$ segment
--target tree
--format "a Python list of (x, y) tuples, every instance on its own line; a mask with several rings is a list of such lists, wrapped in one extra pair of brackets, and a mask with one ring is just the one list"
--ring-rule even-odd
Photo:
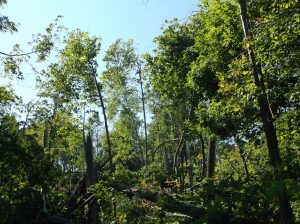
[[(46, 192), (50, 192), (56, 185), (59, 169), (43, 150), (42, 146), (38, 144), (33, 135), (20, 132), (21, 127), (18, 124), (15, 117), (11, 115), (6, 114), (0, 117), (0, 151), (1, 155), (0, 164), (1, 170), (0, 181), (1, 203), (2, 205), (0, 210), (1, 220), (6, 223), (12, 223), (29, 222), (35, 218), (42, 205), (39, 194), (38, 189), (41, 188)], [(57, 203), (55, 199), (48, 203)]]
[[(103, 60), (106, 64), (106, 69), (103, 73), (102, 80), (108, 100), (108, 115), (111, 120), (115, 120), (113, 132), (115, 146), (117, 150), (118, 157), (124, 153), (128, 158), (122, 160), (131, 163), (131, 169), (138, 170), (141, 162), (145, 163), (145, 156), (141, 145), (140, 128), (140, 120), (136, 114), (140, 111), (139, 98), (136, 87), (137, 82), (134, 76), (138, 68), (138, 59), (133, 46), (133, 41), (129, 40), (125, 42), (118, 38), (107, 50)], [(135, 158), (134, 154), (140, 154), (140, 159)], [(132, 162), (130, 162), (129, 155), (131, 155)]]
[[(260, 110), (262, 120), (264, 129), (266, 136), (269, 153), (270, 164), (273, 166), (275, 180), (282, 181), (281, 166), (281, 162), (276, 131), (273, 121), (274, 120), (270, 105), (267, 98), (266, 89), (264, 81), (264, 75), (262, 72), (262, 68), (257, 64), (256, 59), (252, 45), (249, 45), (248, 50), (250, 60), (252, 69), (252, 73), (255, 81), (255, 85), (257, 86), (258, 90), (258, 99)], [(283, 222), (288, 223), (293, 223), (293, 214), (289, 198), (287, 197), (285, 186), (283, 188), (283, 192), (278, 195), (281, 212), (281, 218)], [(239, 0), (239, 3), (244, 34), (245, 38), (251, 38), (249, 23), (246, 4), (244, 0)]]
[[(3, 32), (10, 32), (12, 33), (17, 31), (16, 24), (14, 22), (10, 21), (8, 17), (1, 14), (0, 15), (0, 31)], [(0, 7), (3, 7), (4, 4), (7, 4), (7, 0), (0, 0)]]
[[(239, 17), (239, 5), (231, 1), (215, 1), (204, 1), (200, 8), (200, 12), (193, 16), (191, 20), (183, 25), (172, 23), (164, 30), (162, 35), (157, 38), (159, 44), (153, 57), (149, 56), (147, 58), (153, 80), (150, 79), (152, 86), (165, 108), (182, 98), (181, 105), (188, 105), (189, 97), (182, 97), (179, 93), (187, 94), (189, 90), (196, 92), (196, 107), (191, 107), (199, 124), (190, 122), (191, 127), (197, 125), (198, 129), (202, 135), (218, 137), (220, 148), (227, 145), (229, 155), (232, 149), (228, 142), (234, 141), (233, 148), (240, 156), (240, 163), (245, 169), (245, 177), (249, 180), (249, 168), (246, 163), (244, 147), (241, 142), (250, 150), (264, 149), (262, 129), (266, 125), (264, 120), (262, 124), (259, 119), (262, 115), (262, 105), (265, 116), (269, 116), (266, 122), (272, 123), (270, 108), (275, 108), (277, 116), (281, 115), (281, 110), (295, 110), (295, 101), (290, 102), (283, 96), (296, 88), (294, 76), (297, 72), (297, 66), (292, 69), (287, 68), (294, 64), (297, 59), (285, 52), (285, 48), (289, 49), (296, 56), (298, 51), (293, 48), (298, 30), (294, 33), (289, 31), (281, 31), (282, 23), (268, 24), (273, 17), (277, 21), (281, 21), (277, 15), (286, 15), (289, 19), (289, 24), (296, 26), (296, 20), (279, 11), (285, 7), (292, 12), (293, 16), (297, 18), (296, 3), (287, 4), (283, 3), (273, 4), (267, 2), (250, 5), (252, 23), (255, 31), (255, 39), (247, 38), (246, 42), (247, 46), (244, 46), (242, 29)], [(258, 49), (259, 67), (267, 75), (258, 82), (266, 82), (268, 86), (263, 88), (255, 86), (256, 82), (250, 79), (246, 52), (252, 44)], [(271, 72), (278, 74), (277, 68), (286, 75), (277, 77), (285, 82), (278, 84)], [(284, 39), (278, 41), (269, 33), (275, 30)], [(186, 48), (183, 41), (189, 38), (191, 45)], [(234, 164), (230, 163), (233, 158), (227, 157), (229, 165), (235, 170)], [(223, 152), (218, 152), (216, 159), (221, 159)], [(288, 60), (279, 61), (285, 54)], [(276, 42), (278, 47), (270, 47)], [(187, 65), (181, 64), (182, 58)], [(252, 166), (256, 162), (248, 161)], [(265, 164), (265, 173), (269, 169)], [(168, 82), (168, 89), (163, 85)], [(264, 157), (264, 152), (261, 152), (260, 157)], [(257, 96), (265, 99), (257, 100)], [(275, 7), (271, 14), (271, 7)], [(276, 152), (272, 157), (276, 159)], [(227, 163), (220, 160), (220, 164)], [(267, 142), (269, 137), (265, 134)], [(269, 36), (274, 39), (269, 41)], [(271, 31), (268, 29), (271, 24)], [(272, 94), (275, 98), (270, 97)], [(258, 13), (261, 9), (262, 13)]]
[[(78, 113), (78, 109), (83, 105), (85, 114), (85, 104), (97, 104), (100, 100), (100, 105), (102, 108), (107, 140), (107, 151), (110, 164), (110, 173), (114, 173), (114, 168), (112, 160), (112, 156), (109, 132), (101, 87), (97, 79), (97, 66), (96, 57), (100, 49), (100, 42), (99, 38), (93, 37), (89, 37), (88, 34), (77, 30), (78, 31), (69, 32), (67, 38), (63, 40), (65, 44), (64, 49), (59, 52), (59, 59), (57, 63), (54, 63), (49, 66), (48, 70), (42, 73), (46, 80), (41, 80), (40, 83), (43, 97), (51, 97), (56, 108), (58, 106), (64, 108), (66, 104), (73, 112), (69, 114)], [(86, 186), (89, 188), (96, 184), (96, 175), (94, 171), (95, 167), (93, 161), (93, 145), (91, 133), (89, 132), (87, 140), (85, 137), (85, 126), (83, 125), (82, 141), (85, 154), (88, 179)], [(89, 211), (87, 215), (88, 222), (93, 223), (98, 223), (98, 215), (97, 202), (93, 199), (89, 204)], [(85, 116), (83, 119), (83, 123), (85, 122)], [(46, 85), (48, 88), (44, 89)]]
[[(141, 63), (142, 62), (138, 63), (138, 68), (137, 73), (139, 77), (139, 82), (141, 90), (141, 96), (142, 104), (143, 116), (144, 126), (145, 144), (145, 162), (146, 168), (148, 165), (148, 139), (147, 122), (146, 116), (145, 99), (145, 94), (143, 85), (142, 72), (141, 67)], [(152, 155), (154, 155), (153, 149), (152, 151)], [(153, 158), (152, 159), (153, 161)]]

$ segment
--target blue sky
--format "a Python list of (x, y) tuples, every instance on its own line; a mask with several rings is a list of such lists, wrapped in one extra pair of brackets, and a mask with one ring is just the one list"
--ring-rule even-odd
[[(161, 33), (160, 27), (163, 25), (165, 20), (169, 20), (176, 18), (183, 20), (197, 9), (197, 0), (99, 0), (8, 0), (8, 4), (2, 9), (0, 9), (0, 13), (7, 16), (13, 21), (19, 23), (18, 32), (12, 35), (0, 33), (1, 38), (0, 45), (0, 51), (5, 52), (10, 52), (12, 46), (17, 43), (26, 51), (27, 42), (31, 40), (33, 34), (43, 32), (48, 25), (59, 15), (63, 16), (62, 23), (67, 27), (72, 29), (77, 28), (102, 38), (102, 48), (100, 58), (111, 43), (112, 44), (117, 38), (121, 38), (125, 40), (130, 38), (134, 40), (139, 53), (150, 52), (155, 46), (152, 39)], [(22, 96), (26, 102), (35, 97), (34, 82), (34, 74), (26, 67), (24, 67), (25, 80), (20, 81), (16, 80), (12, 82), (17, 94)], [(0, 80), (0, 86), (8, 82)]]

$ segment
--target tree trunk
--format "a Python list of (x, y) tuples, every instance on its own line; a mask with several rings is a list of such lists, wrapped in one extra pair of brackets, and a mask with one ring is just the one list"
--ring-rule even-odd
[(184, 164), (186, 160), (186, 146), (185, 142), (183, 142), (182, 149), (180, 152), (179, 159), (179, 169), (180, 173), (179, 171), (180, 187), (180, 191), (183, 191), (185, 186), (185, 180), (186, 172), (184, 168)]
[(204, 141), (202, 137), (200, 137), (200, 145), (202, 157), (202, 170), (201, 177), (202, 179), (206, 177), (207, 172), (206, 171), (206, 159), (205, 146)]
[(57, 105), (57, 104), (54, 100), (54, 104), (53, 113), (50, 120), (49, 124), (50, 124), (49, 136), (48, 141), (48, 150), (50, 151), (52, 147), (53, 142), (55, 138), (55, 131), (57, 130), (54, 130), (53, 123), (53, 121), (56, 115)]
[(49, 135), (48, 131), (49, 133), (48, 121), (45, 121), (44, 133), (43, 138), (43, 147), (46, 148), (48, 147), (49, 139)]
[(137, 197), (151, 201), (157, 203), (161, 206), (162, 211), (175, 212), (181, 213), (196, 219), (203, 217), (204, 213), (205, 212), (203, 208), (200, 208), (193, 205), (189, 203), (185, 203), (177, 200), (170, 195), (166, 194), (161, 194), (157, 192), (150, 192), (152, 191), (137, 189), (139, 190), (133, 190), (117, 183), (113, 183), (112, 186), (114, 189), (125, 194), (130, 198), (135, 197), (133, 196)]
[[(87, 192), (86, 186), (87, 182), (87, 176), (85, 173), (84, 176), (79, 180), (75, 189), (69, 197), (63, 213), (65, 218), (70, 218), (75, 212), (81, 208), (90, 201), (91, 197)], [(94, 167), (94, 173), (96, 174), (101, 173), (102, 169), (104, 169), (109, 162), (109, 157), (101, 162), (97, 162)]]
[[(129, 187), (116, 182), (109, 182), (109, 186), (115, 189), (116, 191), (121, 192), (131, 199), (134, 197), (140, 198), (157, 203), (161, 206), (163, 211), (174, 212), (178, 212), (197, 219), (201, 218), (204, 214), (205, 210), (189, 203), (185, 203), (173, 198), (172, 196), (166, 193), (153, 192), (148, 190), (140, 189), (130, 189)], [(79, 199), (80, 203), (75, 203), (78, 199), (78, 198), (82, 199), (85, 189), (86, 178), (86, 174), (79, 182), (76, 189), (71, 197), (72, 200), (68, 203), (65, 209), (65, 217), (69, 217), (84, 204), (90, 199), (88, 198), (85, 200), (80, 200)], [(107, 180), (107, 177), (102, 179)]]
[[(281, 162), (276, 131), (273, 121), (272, 111), (271, 111), (266, 92), (262, 74), (261, 67), (257, 64), (254, 52), (251, 44), (248, 49), (249, 56), (252, 68), (252, 71), (255, 82), (255, 84), (258, 88), (258, 99), (261, 117), (266, 137), (270, 163), (273, 168), (274, 180), (282, 182), (281, 171)], [(282, 222), (287, 223), (293, 223), (293, 219), (294, 220), (291, 206), (289, 198), (286, 192), (286, 188), (285, 185), (282, 192), (278, 194), (280, 208), (281, 218)], [(246, 5), (245, 0), (239, 0), (240, 12), (243, 28), (245, 38), (251, 38), (249, 23)]]
[[(139, 131), (134, 118), (135, 118), (135, 115), (129, 107), (127, 110), (127, 112), (130, 116), (131, 120), (131, 128), (134, 132), (134, 136), (136, 136), (132, 139), (134, 139), (134, 147), (139, 151), (137, 152), (141, 154), (141, 159), (142, 163), (146, 164), (145, 163), (144, 155), (143, 151), (143, 148), (142, 148), (139, 140), (141, 139), (139, 135)], [(128, 102), (126, 96), (124, 97), (126, 102)]]
[(96, 76), (96, 71), (94, 71), (94, 80), (97, 90), (100, 101), (101, 109), (102, 107), (103, 116), (104, 120), (105, 128), (107, 143), (109, 159), (110, 167), (110, 172), (112, 173), (114, 172), (114, 168), (112, 160), (112, 154), (111, 145), (110, 136), (109, 132), (107, 119), (106, 114), (105, 106), (104, 105), (104, 101), (102, 96), (100, 84), (98, 82)]
[(167, 147), (163, 147), (164, 155), (165, 164), (165, 168), (167, 172), (167, 173), (171, 173), (172, 171), (172, 162), (170, 160), (170, 153), (168, 148)]
[[(114, 171), (114, 168), (112, 160), (112, 153), (111, 146), (110, 137), (107, 120), (106, 114), (103, 97), (102, 96), (100, 84), (98, 82), (96, 76), (96, 72), (94, 72), (94, 80), (98, 93), (98, 97), (99, 95), (100, 102), (102, 109), (104, 121), (105, 127), (106, 135), (108, 150), (109, 159), (110, 167), (110, 171), (111, 175)], [(114, 192), (112, 192), (113, 208), (113, 215), (115, 219), (116, 217), (116, 211), (115, 207), (116, 207), (114, 199)]]
[(212, 176), (213, 178), (215, 166), (216, 155), (215, 157), (216, 146), (216, 142), (214, 138), (210, 138), (209, 140), (208, 147), (208, 168), (207, 177), (211, 178)]
[[(92, 140), (90, 132), (88, 134), (86, 141), (85, 140), (84, 131), (83, 133), (84, 149), (85, 153), (86, 165), (87, 181), (87, 185), (85, 186), (89, 187), (95, 184), (96, 182), (94, 169), (93, 160), (93, 149)], [(99, 223), (98, 210), (98, 204), (96, 200), (92, 200), (88, 203), (89, 211), (88, 209), (87, 219), (87, 223), (95, 224)]]
[(180, 140), (179, 140), (177, 148), (175, 153), (174, 160), (174, 169), (175, 171), (178, 170), (178, 169), (180, 165), (180, 158), (179, 158), (181, 154), (184, 144), (185, 140), (184, 137), (185, 139), (185, 132), (184, 130), (180, 137)]
[(240, 156), (242, 160), (245, 172), (246, 178), (247, 179), (251, 178), (250, 177), (250, 176), (246, 160), (245, 156), (245, 152), (242, 144), (240, 140), (238, 139), (236, 139), (237, 146), (239, 151)]
[(194, 184), (194, 177), (193, 166), (191, 152), (191, 144), (189, 145), (187, 145), (186, 151), (188, 170), (189, 182), (189, 186), (191, 190)]
[(85, 136), (84, 139), (84, 147), (85, 155), (86, 165), (87, 181), (87, 185), (88, 187), (94, 184), (95, 183), (95, 179), (93, 163), (93, 148), (91, 136), (90, 132), (89, 131), (87, 138), (85, 142)]
[[(147, 127), (146, 115), (145, 106), (145, 99), (143, 85), (141, 74), (141, 69), (139, 64), (138, 72), (140, 85), (142, 97), (142, 105), (143, 113), (144, 125), (145, 143), (145, 165), (147, 168), (148, 164), (148, 144)], [(151, 152), (152, 158), (152, 163), (154, 160), (154, 150), (152, 146)]]

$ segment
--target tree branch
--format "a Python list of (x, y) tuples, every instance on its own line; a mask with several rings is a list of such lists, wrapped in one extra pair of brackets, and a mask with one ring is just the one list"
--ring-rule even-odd
[(35, 53), (38, 51), (34, 51), (32, 52), (17, 54), (10, 54), (2, 52), (0, 52), (0, 54), (10, 57), (14, 57), (23, 56), (30, 55)]
[(179, 138), (174, 138), (176, 139), (172, 139), (164, 142), (158, 145), (154, 151), (155, 155), (157, 151), (157, 150), (164, 145), (171, 142), (176, 141), (181, 139)]

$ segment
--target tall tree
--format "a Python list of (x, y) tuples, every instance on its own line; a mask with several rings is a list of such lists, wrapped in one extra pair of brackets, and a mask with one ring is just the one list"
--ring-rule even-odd
[[(144, 130), (145, 140), (145, 162), (146, 168), (148, 165), (148, 136), (147, 125), (146, 112), (145, 103), (146, 99), (145, 98), (145, 94), (143, 84), (142, 73), (141, 62), (139, 62), (137, 66), (137, 72), (140, 86), (141, 92), (142, 109), (143, 113)], [(153, 148), (152, 150), (152, 155), (154, 155)], [(153, 161), (153, 158), (152, 159)]]
[[(116, 147), (120, 149), (126, 154), (135, 152), (140, 154), (140, 161), (145, 161), (144, 157), (143, 148), (141, 144), (140, 129), (140, 120), (136, 114), (140, 111), (139, 98), (137, 92), (135, 74), (138, 69), (138, 59), (133, 46), (133, 41), (131, 40), (125, 42), (119, 39), (112, 44), (106, 52), (104, 59), (103, 59), (106, 64), (106, 70), (103, 72), (102, 79), (106, 92), (108, 101), (108, 115), (111, 120), (115, 120), (115, 126), (114, 130), (115, 140), (115, 144), (119, 143)], [(119, 125), (123, 125), (123, 131), (119, 129), (116, 133)], [(126, 145), (122, 146), (122, 144), (123, 141)], [(129, 137), (125, 135), (131, 133)], [(120, 156), (121, 151), (117, 152)], [(129, 152), (124, 151), (126, 148)]]
[[(282, 171), (280, 155), (278, 144), (278, 141), (274, 124), (274, 120), (270, 105), (267, 96), (266, 91), (266, 87), (264, 81), (264, 75), (260, 66), (257, 62), (252, 45), (249, 43), (248, 51), (252, 69), (252, 73), (255, 81), (255, 85), (257, 86), (258, 90), (258, 99), (260, 111), (264, 129), (266, 136), (269, 153), (270, 164), (272, 165), (274, 174), (274, 178), (278, 181), (282, 181)], [(281, 217), (282, 221), (286, 223), (293, 223), (294, 221), (293, 214), (289, 198), (286, 192), (286, 187), (284, 186), (281, 193), (278, 194), (280, 207)], [(248, 17), (247, 12), (246, 2), (243, 0), (239, 0), (240, 11), (244, 34), (245, 38), (252, 38), (252, 35), (250, 33), (250, 26)]]

